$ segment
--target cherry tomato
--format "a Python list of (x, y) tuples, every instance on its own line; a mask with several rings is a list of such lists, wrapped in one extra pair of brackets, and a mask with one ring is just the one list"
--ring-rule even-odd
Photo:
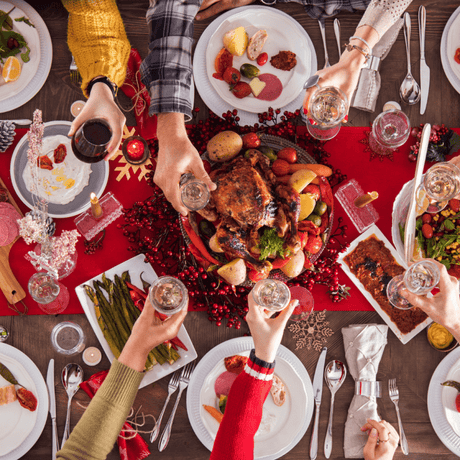
[(291, 147), (286, 147), (277, 152), (277, 155), (278, 159), (281, 159), (286, 161), (291, 164), (293, 164), (297, 162), (297, 153), (295, 149)]
[(452, 199), (449, 201), (449, 205), (452, 210), (456, 213), (459, 212), (460, 208), (460, 200), (456, 199)]
[(240, 81), (233, 87), (232, 92), (235, 96), (236, 97), (240, 99), (247, 97), (252, 92), (251, 88), (248, 83), (242, 82)]
[(243, 143), (243, 147), (247, 149), (255, 149), (260, 146), (261, 142), (261, 141), (257, 134), (255, 133), (248, 133), (244, 135), (243, 135), (242, 139)]
[(268, 54), (265, 52), (264, 52), (260, 54), (257, 59), (257, 63), (260, 67), (261, 66), (265, 65), (268, 60)]
[(224, 81), (231, 85), (233, 85), (239, 82), (241, 77), (241, 76), (240, 72), (236, 69), (232, 67), (227, 67), (229, 68), (226, 68), (223, 74), (223, 77)]
[(289, 174), (289, 164), (284, 160), (279, 159), (275, 160), (272, 166), (272, 170), (275, 175), (278, 176), (283, 176)]
[(431, 223), (432, 219), (432, 215), (428, 213), (426, 213), (422, 215), (422, 222), (425, 224), (427, 224)]
[(430, 224), (425, 223), (424, 225), (423, 223), (422, 230), (423, 236), (428, 239), (432, 238), (433, 236), (433, 230)]
[(321, 248), (323, 243), (321, 237), (317, 236), (310, 236), (305, 246), (305, 250), (312, 254), (316, 254)]
[(455, 61), (459, 64), (460, 64), (460, 48), (457, 48), (457, 49), (454, 56)]

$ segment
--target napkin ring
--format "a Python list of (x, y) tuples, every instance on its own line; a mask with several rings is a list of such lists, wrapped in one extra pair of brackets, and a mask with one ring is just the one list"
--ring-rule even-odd
[(369, 55), (369, 59), (367, 60), (364, 68), (365, 68), (378, 72), (380, 69), (381, 62), (381, 58), (377, 56), (371, 55)]
[(382, 386), (380, 381), (372, 381), (357, 380), (355, 383), (355, 395), (359, 395), (368, 397), (372, 397), (381, 398), (382, 396)]

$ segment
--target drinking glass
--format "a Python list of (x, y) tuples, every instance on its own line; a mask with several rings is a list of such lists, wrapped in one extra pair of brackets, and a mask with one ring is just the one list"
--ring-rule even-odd
[(387, 296), (391, 304), (395, 307), (403, 310), (407, 310), (414, 307), (400, 293), (401, 289), (405, 288), (417, 295), (427, 295), (438, 284), (440, 277), (440, 272), (437, 266), (433, 261), (427, 260), (423, 260), (413, 264), (403, 275), (396, 276), (387, 284)]
[(188, 305), (188, 291), (184, 284), (176, 278), (168, 276), (164, 276), (159, 278), (154, 282), (152, 284), (149, 291), (149, 300), (153, 307), (160, 313), (164, 315), (170, 316), (178, 312)]
[(314, 138), (321, 140), (329, 140), (336, 136), (340, 130), (342, 121), (346, 115), (348, 106), (348, 100), (346, 96), (340, 89), (333, 87), (324, 87), (317, 90), (312, 96), (309, 103), (308, 114), (306, 125), (309, 132)]
[(417, 204), (421, 212), (437, 213), (446, 207), (450, 199), (454, 198), (460, 191), (460, 169), (456, 166), (447, 162), (440, 162), (432, 166), (424, 175), (421, 183), (417, 191)]
[(85, 335), (82, 328), (77, 324), (69, 321), (65, 321), (56, 325), (51, 332), (51, 342), (54, 349), (60, 353), (69, 356), (74, 355), (83, 351), (85, 347)]
[(291, 293), (287, 285), (281, 281), (272, 279), (265, 279), (257, 282), (253, 288), (251, 294), (256, 304), (271, 312), (278, 312), (284, 309), (288, 305), (291, 298)]
[(30, 294), (35, 301), (40, 304), (48, 304), (53, 301), (58, 297), (60, 290), (60, 286), (56, 282), (56, 281), (49, 273), (45, 272), (38, 272), (33, 275), (30, 279), (28, 285), (28, 289)]
[(383, 112), (374, 120), (371, 132), (369, 136), (369, 146), (372, 150), (380, 155), (388, 155), (406, 142), (410, 134), (411, 128), (409, 119), (402, 110), (394, 109)]
[(191, 174), (187, 173), (181, 177), (180, 185), (181, 201), (186, 208), (191, 211), (197, 211), (203, 209), (209, 201), (210, 197), (210, 193), (208, 187), (204, 182), (197, 179)]
[(289, 290), (291, 294), (291, 300), (296, 299), (299, 301), (299, 305), (295, 308), (289, 319), (292, 321), (297, 321), (306, 320), (314, 309), (314, 301), (313, 296), (310, 291), (303, 287), (299, 286), (290, 286)]
[(106, 120), (99, 118), (94, 118), (87, 121), (80, 126), (73, 137), (71, 143), (74, 154), (81, 161), (87, 163), (93, 163), (101, 161), (108, 153), (106, 148), (112, 137), (112, 130), (109, 124)]

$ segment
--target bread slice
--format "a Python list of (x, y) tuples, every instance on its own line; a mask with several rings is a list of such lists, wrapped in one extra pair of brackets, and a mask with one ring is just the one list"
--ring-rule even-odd
[(274, 374), (273, 377), (273, 382), (270, 391), (271, 394), (274, 402), (277, 406), (281, 406), (285, 403), (286, 399), (286, 393), (285, 386), (283, 382), (278, 376)]
[(256, 60), (261, 53), (264, 45), (268, 37), (268, 34), (266, 30), (259, 30), (252, 36), (249, 42), (247, 49), (247, 55), (250, 60)]

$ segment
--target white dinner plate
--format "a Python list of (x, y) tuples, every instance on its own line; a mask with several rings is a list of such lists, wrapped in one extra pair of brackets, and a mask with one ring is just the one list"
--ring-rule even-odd
[[(301, 108), (304, 96), (303, 85), (309, 77), (317, 71), (317, 61), (313, 43), (304, 28), (289, 15), (278, 10), (262, 6), (246, 6), (226, 12), (214, 20), (205, 30), (199, 40), (194, 53), (193, 68), (194, 78), (197, 89), (205, 104), (215, 113), (220, 116), (229, 110), (237, 108), (240, 119), (240, 124), (253, 124), (258, 123), (257, 113), (265, 112), (270, 107), (292, 112)], [(296, 52), (298, 65), (288, 72), (276, 69), (268, 62), (263, 67), (259, 67), (262, 73), (271, 73), (278, 76), (283, 83), (283, 92), (277, 100), (271, 101), (261, 101), (251, 96), (241, 99), (236, 98), (229, 92), (227, 84), (212, 77), (214, 71), (214, 61), (219, 51), (223, 46), (222, 38), (225, 32), (241, 25), (246, 27), (250, 35), (260, 29), (266, 29), (269, 35), (263, 50), (271, 57), (282, 50)], [(244, 55), (240, 57), (234, 57), (234, 67), (239, 68), (242, 63), (253, 63)]]
[[(106, 186), (109, 175), (109, 166), (107, 161), (99, 161), (101, 162), (91, 164), (91, 172), (88, 184), (82, 190), (73, 200), (66, 204), (60, 204), (48, 203), (48, 215), (54, 218), (64, 218), (78, 215), (90, 207), (90, 193), (93, 192), (100, 198)], [(13, 153), (10, 165), (10, 173), (13, 187), (19, 197), (24, 204), (32, 209), (33, 205), (32, 195), (27, 188), (23, 178), (23, 173), (24, 169), (27, 165), (27, 152), (29, 145), (26, 133), (17, 144)], [(70, 121), (51, 121), (44, 124), (44, 138), (48, 136), (62, 135), (66, 137), (71, 125)], [(72, 151), (66, 153), (73, 155)]]
[[(182, 325), (177, 336), (184, 344), (187, 347), (188, 351), (179, 348), (180, 358), (172, 365), (166, 363), (162, 365), (158, 364), (146, 373), (141, 383), (139, 388), (142, 388), (172, 373), (197, 358), (197, 354), (189, 336), (184, 326)], [(121, 276), (124, 271), (129, 271), (132, 284), (142, 289), (143, 288), (140, 278), (141, 273), (144, 280), (151, 283), (158, 278), (155, 272), (149, 263), (144, 262), (145, 257), (142, 253), (104, 272), (106, 276), (113, 281), (115, 274)], [(110, 362), (115, 358), (98, 324), (94, 308), (94, 305), (85, 292), (84, 287), (86, 284), (93, 287), (93, 280), (102, 280), (102, 273), (85, 282), (75, 288), (76, 293), (89, 322), (105, 353)]]
[(408, 333), (404, 334), (400, 331), (396, 325), (373, 297), (371, 293), (365, 289), (364, 285), (359, 280), (351, 271), (344, 258), (355, 249), (360, 242), (365, 240), (373, 234), (381, 241), (382, 241), (387, 249), (389, 249), (396, 262), (407, 270), (407, 265), (403, 259), (376, 225), (373, 225), (352, 242), (345, 252), (340, 253), (338, 260), (342, 268), (351, 280), (382, 318), (388, 326), (404, 345), (410, 341), (410, 340), (427, 327), (433, 321), (429, 317)]
[[(264, 406), (264, 415), (263, 422), (268, 419), (269, 414), (275, 415), (277, 419), (271, 427), (267, 425), (256, 433), (255, 439), (255, 459), (274, 460), (289, 452), (302, 438), (307, 430), (313, 414), (314, 400), (312, 385), (309, 375), (305, 368), (297, 356), (281, 344), (277, 352), (275, 372), (285, 383), (287, 390), (287, 401), (282, 407), (275, 406), (269, 394)], [(201, 359), (192, 375), (187, 392), (187, 411), (190, 423), (195, 433), (204, 446), (211, 451), (217, 431), (218, 425), (202, 407), (203, 404), (216, 405), (216, 397), (214, 391), (214, 382), (218, 375), (225, 370), (223, 358), (237, 354), (248, 356), (254, 345), (251, 337), (242, 337), (229, 340), (217, 346), (211, 350)]]
[(442, 65), (445, 73), (452, 86), (460, 93), (460, 65), (454, 59), (456, 49), (460, 47), (460, 6), (453, 13), (449, 19), (444, 29), (442, 36), (440, 48)]
[[(26, 2), (22, 0), (12, 0), (6, 1), (0, 0), (0, 10), (8, 12), (13, 6), (17, 7), (9, 14), (13, 19), (14, 30), (22, 34), (26, 40), (31, 50), (29, 63), (23, 63), (20, 57), (18, 58), (22, 65), (22, 69), (21, 74), (17, 81), (5, 84), (1, 78), (0, 90), (0, 113), (11, 111), (23, 105), (35, 96), (44, 84), (49, 74), (52, 62), (52, 44), (50, 35), (45, 23), (35, 9)], [(15, 22), (14, 18), (26, 16), (36, 28), (33, 28), (22, 22)]]
[[(447, 420), (456, 434), (456, 435), (460, 437), (460, 414), (456, 408), (455, 400), (459, 392), (455, 388), (445, 386), (442, 390), (442, 402)], [(446, 376), (446, 380), (460, 382), (460, 358), (450, 370)]]
[(428, 410), (431, 423), (437, 435), (446, 447), (452, 451), (455, 455), (460, 456), (460, 437), (454, 430), (446, 415), (446, 408), (443, 403), (445, 398), (450, 401), (444, 394), (447, 389), (440, 384), (449, 379), (448, 376), (452, 371), (458, 376), (458, 371), (460, 355), (460, 348), (457, 348), (448, 354), (437, 367), (431, 379), (428, 390)]
[[(18, 401), (0, 407), (0, 460), (14, 460), (22, 458), (29, 451), (39, 438), (46, 424), (49, 402), (48, 390), (41, 373), (32, 360), (19, 350), (7, 344), (0, 343), (0, 362), (8, 368), (19, 383), (23, 385), (34, 394), (38, 402), (37, 409), (33, 412), (21, 407)], [(0, 388), (11, 384), (0, 376)]]

